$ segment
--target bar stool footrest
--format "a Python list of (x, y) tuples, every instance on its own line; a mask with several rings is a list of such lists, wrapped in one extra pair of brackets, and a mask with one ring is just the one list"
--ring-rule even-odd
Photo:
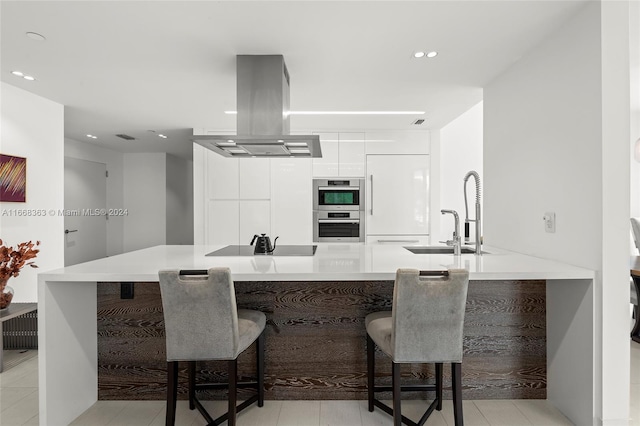
[[(431, 403), (427, 409), (418, 422), (415, 422), (403, 415), (401, 417), (403, 423), (409, 426), (423, 426), (432, 413), (436, 408), (438, 400), (436, 399)], [(373, 403), (374, 405), (393, 417), (393, 409), (381, 401), (374, 398)]]

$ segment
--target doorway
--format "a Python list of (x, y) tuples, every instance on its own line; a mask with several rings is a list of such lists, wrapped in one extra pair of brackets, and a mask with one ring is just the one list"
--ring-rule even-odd
[(65, 227), (65, 266), (67, 266), (102, 258), (107, 257), (107, 245), (106, 240), (107, 234), (106, 185), (107, 173), (106, 164), (102, 163), (65, 157), (64, 164), (65, 171), (64, 178), (65, 193), (64, 200), (65, 217), (64, 221)]

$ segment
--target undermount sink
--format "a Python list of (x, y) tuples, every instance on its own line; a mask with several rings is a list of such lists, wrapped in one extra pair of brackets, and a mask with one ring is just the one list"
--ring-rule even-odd
[[(454, 248), (450, 246), (405, 246), (404, 248), (411, 252), (415, 254), (453, 254)], [(470, 247), (461, 247), (461, 254), (471, 254), (475, 253), (475, 249)], [(482, 254), (486, 254), (488, 253), (482, 250)]]

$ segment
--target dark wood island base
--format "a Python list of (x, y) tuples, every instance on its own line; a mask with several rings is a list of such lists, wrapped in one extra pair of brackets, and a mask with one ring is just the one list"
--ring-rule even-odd
[[(361, 281), (313, 282), (235, 282), (238, 307), (262, 310), (267, 314), (266, 347), (266, 400), (347, 400), (366, 399), (366, 337), (364, 318), (368, 313), (391, 308), (393, 281)], [(465, 320), (464, 356), (462, 371), (463, 399), (546, 399), (546, 282), (537, 281), (470, 281)], [(166, 360), (162, 306), (158, 283), (135, 283), (135, 299), (120, 299), (120, 283), (98, 283), (98, 400), (164, 400), (166, 395)], [(255, 356), (251, 349), (239, 358), (238, 372), (242, 376), (249, 376), (255, 373)], [(215, 380), (223, 380), (224, 365), (212, 362), (199, 364), (198, 369)], [(434, 377), (428, 366), (407, 366), (402, 367), (402, 376)], [(376, 374), (390, 376), (391, 363), (380, 355)], [(186, 362), (180, 374), (179, 398), (186, 399)], [(225, 394), (211, 395), (211, 399), (225, 399)], [(445, 388), (450, 381), (445, 367)]]

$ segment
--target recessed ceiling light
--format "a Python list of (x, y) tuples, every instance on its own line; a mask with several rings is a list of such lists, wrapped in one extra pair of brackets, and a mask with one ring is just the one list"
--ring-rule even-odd
[(46, 39), (43, 35), (33, 32), (26, 32), (26, 36), (30, 39), (35, 41), (42, 42), (46, 40)]
[(413, 58), (421, 58), (425, 56), (425, 52), (421, 51), (416, 51), (418, 52), (414, 52), (413, 56), (415, 57)]
[(20, 71), (12, 71), (12, 74), (17, 76), (21, 77), (25, 76), (23, 75), (25, 74)]
[(28, 75), (24, 75), (23, 78), (29, 81), (35, 81), (35, 78), (32, 76)]
[(432, 58), (438, 55), (438, 52), (434, 51), (432, 51), (428, 53), (425, 55), (429, 58)]
[(89, 138), (96, 139), (97, 139), (97, 136), (90, 134), (85, 135)]
[(167, 136), (163, 134), (158, 134), (158, 137), (165, 139), (167, 138)]

